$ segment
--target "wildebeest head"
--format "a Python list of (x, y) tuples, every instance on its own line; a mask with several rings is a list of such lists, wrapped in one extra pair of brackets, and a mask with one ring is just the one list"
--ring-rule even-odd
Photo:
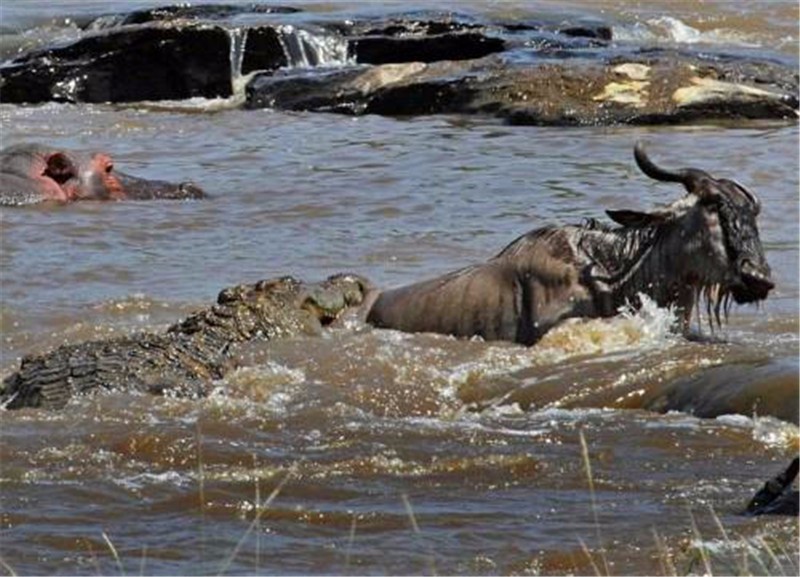
[(774, 285), (760, 239), (756, 220), (761, 208), (760, 202), (756, 195), (735, 181), (715, 178), (702, 170), (691, 168), (669, 171), (655, 165), (647, 156), (642, 143), (637, 143), (634, 152), (637, 165), (647, 175), (657, 180), (682, 183), (689, 194), (660, 211), (645, 213), (633, 211), (608, 211), (609, 216), (617, 222), (628, 227), (645, 227), (656, 224), (665, 237), (672, 266), (679, 269), (681, 278), (694, 292), (694, 302), (700, 294), (705, 298), (709, 311), (713, 308), (718, 323), (720, 307), (727, 310), (731, 296), (736, 303), (756, 302), (765, 299)]

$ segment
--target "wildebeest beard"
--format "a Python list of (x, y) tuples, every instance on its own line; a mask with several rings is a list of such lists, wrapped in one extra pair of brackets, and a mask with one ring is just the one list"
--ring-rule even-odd
[[(721, 199), (717, 208), (728, 258), (734, 263), (740, 276), (749, 274), (746, 268), (751, 259), (755, 259), (765, 270), (770, 271), (764, 256), (756, 222), (756, 211), (748, 207), (734, 206), (732, 201), (725, 199)], [(740, 283), (732, 285), (726, 297), (732, 295), (734, 300), (739, 304), (757, 302), (766, 298), (768, 290), (765, 290), (770, 283), (755, 282), (750, 284)], [(758, 281), (767, 281), (763, 274), (756, 273), (753, 280)]]
[(577, 246), (594, 265), (586, 274), (587, 279), (602, 287), (608, 298), (607, 306), (617, 310), (630, 304), (639, 305), (639, 294), (646, 294), (660, 306), (667, 306), (682, 301), (686, 305), (687, 297), (693, 306), (684, 312), (688, 317), (695, 307), (699, 321), (701, 303), (705, 308), (710, 328), (721, 327), (723, 320), (727, 321), (732, 302), (740, 304), (756, 302), (765, 299), (772, 284), (763, 276), (764, 284), (740, 282), (743, 263), (753, 260), (766, 266), (756, 223), (755, 211), (743, 206), (735, 206), (731, 200), (723, 197), (715, 201), (730, 271), (708, 271), (698, 266), (689, 287), (675, 265), (675, 240), (680, 237), (677, 223), (658, 221), (637, 226), (611, 227), (590, 219), (578, 233)]

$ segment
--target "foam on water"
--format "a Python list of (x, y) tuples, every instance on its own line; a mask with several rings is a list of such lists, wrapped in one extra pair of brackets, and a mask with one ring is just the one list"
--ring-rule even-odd
[(119, 478), (115, 474), (110, 476), (110, 480), (114, 483), (128, 490), (137, 492), (147, 487), (155, 485), (168, 485), (174, 487), (185, 487), (194, 482), (193, 475), (183, 474), (173, 470), (157, 473), (139, 473), (131, 476)]
[(800, 445), (800, 429), (797, 425), (771, 417), (750, 417), (738, 414), (730, 414), (717, 417), (715, 422), (729, 428), (752, 430), (752, 438), (767, 447), (779, 449), (790, 449), (796, 451)]
[(685, 44), (732, 45), (744, 47), (761, 47), (755, 36), (739, 31), (721, 28), (702, 31), (687, 24), (678, 18), (665, 15), (628, 25), (614, 26), (613, 31), (613, 38), (617, 41), (643, 43), (664, 42), (668, 43)]
[(259, 403), (270, 412), (283, 414), (294, 397), (292, 391), (307, 380), (305, 371), (298, 368), (290, 368), (273, 361), (256, 367), (245, 367), (235, 370), (218, 383), (218, 388), (221, 394), (214, 396), (211, 402), (220, 405), (225, 405), (238, 402), (230, 397), (231, 391), (237, 396), (244, 396), (247, 400), (246, 404)]
[(608, 319), (571, 319), (552, 329), (533, 347), (490, 346), (484, 352), (481, 358), (438, 371), (449, 385), (441, 393), (446, 397), (455, 397), (459, 387), (471, 380), (505, 374), (534, 366), (559, 363), (570, 357), (590, 355), (605, 355), (623, 353), (635, 353), (654, 348), (663, 349), (677, 342), (677, 336), (671, 331), (676, 319), (675, 310), (660, 308), (646, 295), (640, 294), (641, 306), (637, 311), (630, 307), (624, 307), (618, 316)]

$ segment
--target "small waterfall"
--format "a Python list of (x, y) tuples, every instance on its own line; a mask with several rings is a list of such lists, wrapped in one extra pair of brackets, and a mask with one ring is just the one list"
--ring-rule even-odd
[(233, 28), (229, 30), (230, 40), (230, 51), (229, 55), (231, 74), (231, 85), (234, 100), (244, 99), (244, 89), (252, 74), (249, 74), (245, 77), (242, 76), (242, 63), (244, 55), (244, 51), (247, 40), (248, 28)]
[(280, 42), (282, 46), (290, 68), (301, 68), (341, 66), (353, 63), (353, 59), (348, 56), (348, 44), (346, 39), (331, 33), (320, 31), (311, 31), (290, 25), (281, 25), (278, 29)]
[[(348, 57), (348, 47), (347, 40), (334, 34), (321, 31), (312, 31), (289, 25), (276, 26), (278, 41), (288, 64), (286, 68), (305, 68), (342, 66), (351, 63), (355, 60)], [(264, 70), (252, 70), (246, 74), (242, 73), (250, 30), (247, 26), (226, 28), (230, 39), (229, 63), (230, 62), (232, 96), (227, 98), (205, 99), (201, 98), (185, 100), (180, 102), (153, 102), (147, 104), (154, 109), (221, 110), (239, 107), (246, 99), (246, 86), (254, 76)], [(65, 84), (61, 89), (66, 92), (73, 88)]]

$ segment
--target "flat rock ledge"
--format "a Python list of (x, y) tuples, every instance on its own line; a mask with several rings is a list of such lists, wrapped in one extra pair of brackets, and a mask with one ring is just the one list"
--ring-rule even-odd
[(500, 117), (512, 124), (553, 125), (665, 124), (686, 122), (749, 119), (797, 119), (797, 94), (730, 79), (735, 74), (732, 69), (700, 66), (677, 57), (666, 57), (650, 64), (622, 61), (618, 62), (548, 63), (532, 66), (508, 66), (491, 58), (472, 61), (416, 62), (344, 69), (317, 74), (289, 74), (260, 75), (247, 86), (247, 107), (334, 112), (359, 115), (489, 114)]
[(700, 52), (615, 43), (611, 27), (602, 23), (480, 22), (469, 16), (437, 13), (316, 21), (295, 7), (254, 5), (173, 6), (102, 16), (83, 22), (84, 34), (76, 41), (31, 49), (0, 64), (0, 103), (33, 104), (51, 101), (112, 103), (232, 97), (237, 86), (246, 85), (235, 101), (247, 108), (400, 116), (436, 114), (492, 115), (512, 124), (557, 125), (662, 124), (690, 122), (736, 122), (752, 119), (798, 121), (798, 75), (796, 65), (782, 58)]

